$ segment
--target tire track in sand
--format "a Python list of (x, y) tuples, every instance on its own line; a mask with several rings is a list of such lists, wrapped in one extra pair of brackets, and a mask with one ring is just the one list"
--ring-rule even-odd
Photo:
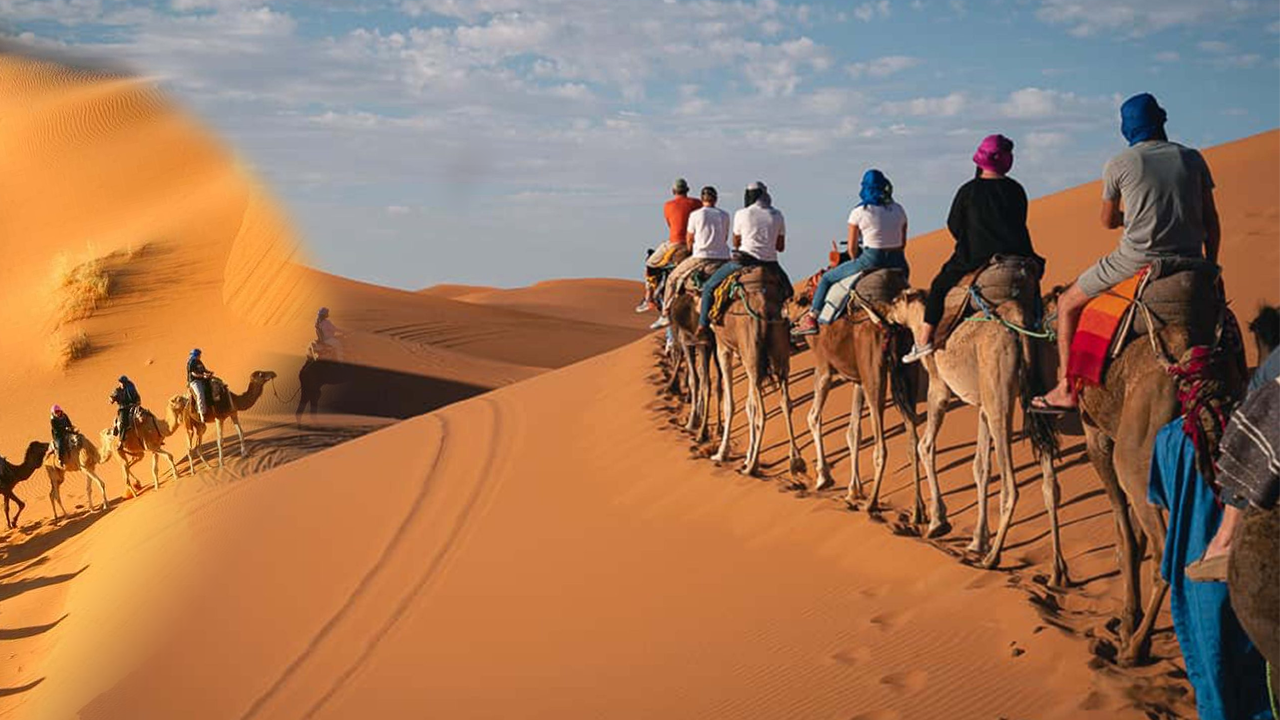
[[(345, 601), (316, 633), (297, 657), (286, 666), (279, 676), (249, 707), (241, 716), (242, 720), (266, 716), (268, 706), (285, 692), (292, 679), (302, 673), (310, 660), (321, 653), (326, 642), (338, 632), (364, 598), (372, 594), (381, 576), (397, 554), (410, 549), (415, 525), (429, 513), (429, 498), (438, 484), (431, 481), (447, 461), (450, 448), (450, 413), (431, 415), (439, 424), (439, 442), (431, 463), (408, 511), (379, 555)], [(449, 524), (447, 532), (434, 549), (423, 570), (399, 598), (380, 624), (360, 642), (364, 646), (328, 684), (327, 688), (300, 717), (312, 718), (330, 702), (374, 653), (383, 641), (411, 608), (448, 560), (492, 482), (495, 453), (489, 452), (475, 473), (476, 480)], [(503, 431), (502, 413), (499, 404), (488, 398), (478, 398), (477, 405), (487, 408), (489, 415), (489, 448), (496, 447)]]

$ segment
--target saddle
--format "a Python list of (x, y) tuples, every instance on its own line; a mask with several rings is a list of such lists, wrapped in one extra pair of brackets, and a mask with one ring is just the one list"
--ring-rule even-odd
[[(1122, 345), (1137, 337), (1172, 326), (1184, 327), (1188, 330), (1192, 346), (1211, 342), (1218, 320), (1219, 310), (1225, 306), (1217, 288), (1221, 270), (1219, 266), (1202, 258), (1160, 258), (1150, 265), (1145, 281), (1140, 284), (1135, 299), (1121, 325), (1122, 331), (1118, 333), (1113, 353)], [(1146, 313), (1138, 306), (1139, 302), (1145, 307)]]
[(1040, 303), (1039, 280), (1043, 272), (1043, 265), (1038, 259), (1029, 257), (997, 255), (991, 258), (988, 264), (967, 274), (948, 292), (945, 300), (943, 317), (935, 330), (935, 345), (942, 347), (949, 336), (964, 319), (976, 313), (992, 310), (1007, 302), (1014, 301), (1020, 302), (1029, 317)]
[(784, 298), (789, 298), (793, 291), (782, 275), (770, 265), (751, 265), (735, 271), (728, 276), (716, 288), (713, 294), (713, 303), (708, 317), (713, 325), (722, 325), (724, 316), (728, 308), (739, 293), (741, 287), (760, 287), (770, 283), (781, 290)]
[(826, 324), (844, 316), (852, 318), (858, 309), (867, 310), (878, 323), (885, 313), (883, 309), (909, 287), (906, 271), (896, 268), (879, 268), (859, 273), (834, 283), (829, 289), (824, 307), (819, 309), (820, 319)]

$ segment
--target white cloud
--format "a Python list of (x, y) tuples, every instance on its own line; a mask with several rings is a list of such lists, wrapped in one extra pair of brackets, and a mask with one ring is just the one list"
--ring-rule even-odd
[(873, 78), (883, 78), (920, 65), (924, 62), (918, 57), (899, 55), (881, 57), (870, 61), (854, 63), (846, 66), (846, 71), (854, 78), (868, 77)]
[(1018, 119), (1034, 119), (1050, 117), (1060, 112), (1062, 103), (1074, 100), (1074, 95), (1052, 90), (1030, 87), (1015, 91), (1009, 95), (1008, 100), (1001, 105), (1001, 113), (1006, 117)]
[(875, 0), (877, 1), (863, 3), (857, 6), (853, 11), (854, 16), (858, 19), (864, 22), (869, 22), (877, 18), (884, 18), (889, 16), (891, 12), (890, 0)]
[(394, 215), (403, 215), (411, 212), (411, 207), (400, 205), (391, 205), (386, 207), (387, 214)]
[(1077, 35), (1090, 35), (1105, 31), (1134, 36), (1141, 36), (1178, 26), (1191, 26), (1209, 19), (1216, 24), (1257, 11), (1260, 6), (1250, 2), (1238, 0), (1041, 0), (1037, 15), (1042, 21), (1068, 26), (1070, 33)]
[(1164, 51), (1155, 54), (1153, 57), (1154, 60), (1161, 63), (1174, 63), (1180, 61), (1180, 56), (1178, 52), (1172, 51)]
[(1197, 43), (1197, 47), (1202, 50), (1209, 53), (1220, 54), (1229, 52), (1232, 48), (1231, 44), (1221, 41), (1202, 41)]
[(939, 97), (924, 97), (901, 101), (885, 102), (879, 107), (882, 113), (893, 116), (909, 116), (922, 117), (926, 116), (949, 117), (959, 115), (968, 106), (968, 98), (963, 92), (954, 92), (948, 95)]

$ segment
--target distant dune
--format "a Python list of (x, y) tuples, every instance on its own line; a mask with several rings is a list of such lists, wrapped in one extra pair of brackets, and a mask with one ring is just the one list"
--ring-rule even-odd
[[(360, 363), (388, 373), (494, 390), (398, 423), (389, 413), (322, 419), (326, 429), (273, 433), (267, 415), (292, 410), (272, 395), (251, 438), (252, 458), (175, 482), (106, 513), (6, 534), (0, 561), (0, 624), (9, 658), (0, 677), (0, 715), (18, 717), (151, 718), (545, 717), (676, 718), (1040, 719), (1190, 717), (1195, 713), (1166, 617), (1158, 624), (1153, 665), (1123, 672), (1104, 660), (1119, 596), (1110, 510), (1077, 437), (1066, 437), (1061, 467), (1063, 539), (1075, 589), (1046, 588), (1047, 526), (1035, 464), (1023, 442), (1014, 457), (1022, 492), (1001, 570), (984, 572), (957, 562), (974, 524), (976, 501), (970, 468), (976, 417), (966, 408), (950, 413), (939, 440), (939, 471), (954, 530), (934, 543), (911, 537), (897, 516), (912, 498), (902, 427), (892, 409), (884, 523), (847, 509), (838, 492), (795, 492), (785, 483), (785, 444), (772, 393), (762, 481), (714, 466), (674, 425), (679, 407), (657, 392), (656, 335), (641, 340), (636, 283), (605, 280), (555, 281), (515, 290), (443, 286), (411, 294), (306, 271), (280, 216), (226, 156), (179, 116), (122, 81), (63, 76), (44, 66), (5, 60), (0, 82), (20, 88), (16, 101), (0, 95), (0, 149), (22, 172), (0, 176), (0, 197), (18, 197), (18, 213), (0, 213), (0, 237), (15, 238), (12, 262), (0, 265), (0, 317), (23, 343), (45, 345), (55, 254), (95, 257), (145, 241), (100, 309), (77, 323), (98, 349), (61, 372), (26, 354), (5, 365), (0, 384), (14, 411), (0, 416), (0, 449), (9, 457), (39, 433), (52, 396), (95, 431), (111, 419), (104, 401), (115, 373), (136, 374), (147, 398), (178, 391), (186, 348), (199, 342), (213, 367), (239, 383), (256, 362), (278, 363), (306, 345), (314, 305), (328, 304)], [(1241, 318), (1280, 295), (1280, 133), (1270, 132), (1208, 151), (1223, 215), (1225, 280)], [(1116, 241), (1097, 225), (1098, 188), (1088, 184), (1032, 203), (1032, 230), (1053, 281), (1066, 280)], [(843, 440), (850, 388), (842, 384), (828, 403), (826, 431), (838, 478), (850, 471)], [(950, 246), (935, 232), (910, 242), (916, 283), (922, 285)], [(808, 353), (793, 359), (795, 414), (800, 428), (812, 393)], [(76, 119), (46, 131), (37, 113)], [(114, 497), (121, 489), (117, 468), (104, 470)], [(57, 202), (80, 193), (93, 198), (82, 205)]]

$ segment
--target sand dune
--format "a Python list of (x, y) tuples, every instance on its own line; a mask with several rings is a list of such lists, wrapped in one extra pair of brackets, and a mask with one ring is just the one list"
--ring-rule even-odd
[[(22, 238), (0, 269), (1, 315), (17, 342), (41, 347), (52, 328), (46, 300), (54, 256), (131, 253), (116, 295), (76, 325), (98, 349), (62, 373), (34, 353), (6, 361), (0, 385), (14, 411), (0, 419), (0, 448), (10, 456), (43, 426), (50, 394), (95, 428), (111, 419), (103, 400), (115, 373), (136, 374), (147, 397), (175, 392), (185, 349), (198, 342), (234, 385), (258, 363), (281, 366), (307, 342), (313, 305), (329, 304), (358, 361), (376, 370), (496, 390), (409, 420), (331, 415), (302, 433), (251, 427), (254, 456), (217, 472), (185, 478), (103, 514), (7, 534), (0, 559), (0, 635), (10, 656), (0, 680), (0, 717), (44, 718), (233, 717), (536, 717), (1129, 718), (1189, 716), (1193, 711), (1167, 621), (1156, 638), (1156, 663), (1123, 673), (1103, 661), (1119, 596), (1109, 508), (1075, 438), (1066, 438), (1062, 472), (1064, 541), (1076, 588), (1064, 591), (1044, 587), (1047, 525), (1027, 447), (1014, 456), (1023, 493), (1001, 572), (978, 571), (957, 562), (975, 518), (972, 412), (952, 412), (940, 438), (939, 467), (955, 531), (935, 543), (897, 535), (911, 492), (899, 420), (890, 410), (889, 509), (878, 522), (847, 508), (836, 493), (796, 492), (786, 476), (782, 424), (771, 407), (763, 482), (715, 466), (674, 427), (680, 407), (658, 394), (653, 339), (637, 341), (636, 285), (611, 281), (548, 282), (524, 289), (442, 288), (409, 294), (305, 271), (282, 219), (227, 156), (175, 112), (136, 100), (135, 86), (16, 61), (0, 63), (0, 83), (21, 88), (4, 106), (0, 146), (29, 177), (0, 176), (20, 212), (0, 214), (0, 237)], [(1277, 296), (1278, 137), (1274, 131), (1208, 152), (1220, 189), (1227, 284), (1241, 313)], [(1033, 232), (1053, 280), (1067, 278), (1116, 240), (1096, 226), (1097, 187), (1085, 186), (1034, 203)], [(851, 460), (841, 448), (850, 390), (841, 385), (828, 403), (827, 432), (838, 478)], [(918, 285), (949, 249), (936, 233), (911, 242)], [(811, 369), (804, 353), (793, 364), (797, 419), (808, 409)], [(54, 112), (60, 128), (45, 141), (37, 112)], [(139, 169), (104, 185), (103, 175), (142, 157)], [(90, 195), (83, 213), (50, 196)], [(290, 410), (273, 396), (264, 412)]]

